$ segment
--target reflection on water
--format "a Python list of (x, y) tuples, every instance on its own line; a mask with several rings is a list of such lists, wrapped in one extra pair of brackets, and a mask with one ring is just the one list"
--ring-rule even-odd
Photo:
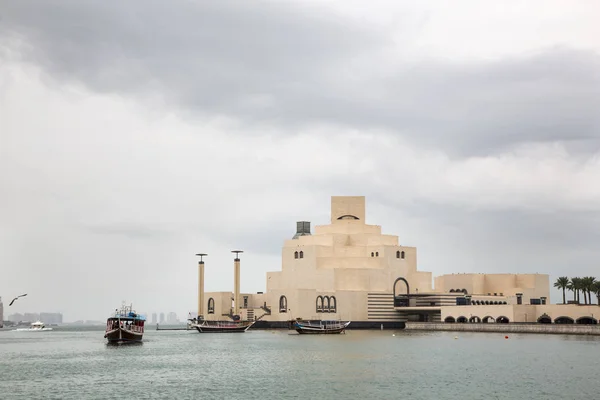
[(103, 327), (85, 330), (63, 329), (50, 332), (0, 332), (0, 392), (5, 399), (59, 398), (65, 399), (120, 398), (172, 398), (267, 399), (318, 397), (322, 399), (410, 398), (415, 399), (508, 399), (595, 398), (600, 387), (596, 374), (600, 366), (600, 337), (512, 334), (507, 341), (502, 334), (480, 333), (380, 331), (349, 331), (344, 335), (290, 335), (288, 331), (251, 331), (241, 334), (200, 334), (194, 331), (146, 331), (143, 344), (108, 345), (103, 337)]

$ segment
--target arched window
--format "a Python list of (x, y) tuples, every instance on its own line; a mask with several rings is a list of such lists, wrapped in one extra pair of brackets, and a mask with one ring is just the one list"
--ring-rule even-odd
[(316, 301), (316, 312), (319, 313), (323, 312), (323, 297), (321, 296), (317, 296)]
[(551, 318), (546, 314), (545, 313), (537, 319), (537, 322), (540, 323), (547, 324), (551, 324), (552, 322)]
[(336, 313), (337, 311), (337, 302), (335, 296), (331, 296), (330, 299), (329, 312), (332, 313)]
[(451, 290), (448, 292), (453, 293), (456, 291), (454, 289), (449, 289)]
[(303, 258), (303, 251), (300, 251), (299, 254), (299, 258)]
[(359, 220), (359, 218), (353, 215), (343, 215), (337, 218), (339, 220)]
[(375, 254), (377, 258), (379, 255), (379, 253), (377, 252)]
[(294, 258), (297, 259), (299, 258), (299, 254), (298, 251), (295, 251), (294, 254)]
[(569, 317), (563, 316), (555, 319), (554, 322), (556, 324), (574, 324), (575, 321), (571, 318)]
[(285, 295), (281, 295), (279, 301), (279, 312), (282, 313), (286, 313), (287, 311), (287, 299)]
[(212, 297), (208, 299), (208, 307), (207, 305), (208, 310), (208, 314), (214, 314), (215, 309), (214, 311), (215, 306), (214, 304), (214, 300)]
[(467, 290), (463, 288), (461, 291), (462, 293), (467, 294), (468, 294)]
[(374, 257), (374, 252), (371, 252), (371, 257)]
[(400, 251), (397, 251), (396, 254), (396, 258), (400, 258)]
[(403, 251), (399, 254), (401, 255), (401, 259), (405, 259), (405, 252)]
[(324, 296), (323, 299), (323, 312), (329, 312), (330, 310), (330, 300), (329, 296)]

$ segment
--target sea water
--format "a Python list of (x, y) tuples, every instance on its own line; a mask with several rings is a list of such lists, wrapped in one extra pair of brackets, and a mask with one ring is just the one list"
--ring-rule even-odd
[(349, 331), (340, 335), (298, 335), (286, 330), (272, 331), (251, 330), (240, 334), (200, 334), (194, 331), (147, 331), (141, 345), (109, 346), (103, 338), (103, 327), (93, 329), (59, 328), (50, 332), (26, 332), (0, 331), (0, 399), (325, 399), (596, 399), (600, 397), (600, 337), (513, 334), (507, 339), (500, 333), (409, 332), (403, 331)]

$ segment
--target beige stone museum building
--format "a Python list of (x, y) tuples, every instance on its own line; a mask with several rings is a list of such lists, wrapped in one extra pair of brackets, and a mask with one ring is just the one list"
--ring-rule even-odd
[(595, 323), (600, 310), (598, 306), (550, 305), (548, 301), (550, 287), (549, 276), (545, 274), (449, 274), (433, 278), (431, 272), (419, 271), (417, 267), (417, 248), (400, 243), (398, 236), (382, 233), (382, 226), (366, 223), (365, 196), (332, 196), (331, 201), (331, 219), (329, 224), (315, 226), (312, 233), (309, 221), (298, 222), (295, 236), (283, 242), (281, 270), (266, 273), (266, 292), (252, 293), (240, 293), (240, 275), (241, 261), (237, 254), (234, 263), (234, 292), (204, 292), (204, 260), (199, 265), (198, 314), (208, 320), (221, 320), (237, 314), (243, 320), (259, 320), (256, 325), (266, 327), (287, 327), (287, 321), (298, 318), (316, 320), (350, 320), (352, 328), (402, 328), (407, 321), (462, 323), (501, 323), (524, 322), (557, 323)]

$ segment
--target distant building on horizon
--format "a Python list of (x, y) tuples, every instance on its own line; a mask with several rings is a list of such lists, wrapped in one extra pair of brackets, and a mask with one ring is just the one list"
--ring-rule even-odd
[(40, 314), (38, 313), (24, 313), (23, 318), (24, 321), (34, 322), (39, 320), (40, 318)]
[(39, 319), (40, 321), (45, 323), (46, 324), (62, 324), (63, 322), (63, 317), (62, 313), (47, 313), (43, 312), (39, 314)]
[(157, 315), (155, 311), (153, 314), (152, 312), (152, 321), (151, 319), (152, 324), (156, 324), (157, 322)]
[(159, 322), (162, 323), (166, 322), (165, 321), (165, 315), (162, 311), (160, 314), (160, 318)]
[(2, 298), (0, 295), (0, 328), (3, 328), (4, 315), (3, 314), (3, 305)]
[(179, 321), (176, 313), (174, 312), (169, 312), (167, 318), (167, 323), (171, 324), (175, 324), (179, 323)]
[(14, 313), (7, 316), (7, 320), (13, 322), (18, 322), (23, 321), (23, 314), (18, 313)]

